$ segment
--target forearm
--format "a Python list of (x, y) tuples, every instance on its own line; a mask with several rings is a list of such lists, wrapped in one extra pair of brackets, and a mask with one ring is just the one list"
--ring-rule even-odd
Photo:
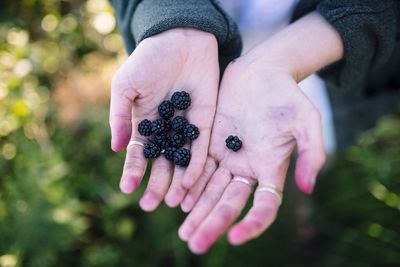
[(308, 76), (326, 66), (341, 59), (344, 53), (343, 41), (341, 37), (334, 27), (329, 24), (323, 17), (316, 12), (307, 15), (290, 25), (249, 52), (245, 57), (249, 60), (253, 61), (255, 60), (264, 62), (263, 66), (268, 66), (286, 70), (299, 82)]

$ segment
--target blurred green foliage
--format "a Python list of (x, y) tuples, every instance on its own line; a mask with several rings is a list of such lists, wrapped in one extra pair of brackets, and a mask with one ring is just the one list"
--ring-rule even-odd
[(122, 195), (117, 188), (124, 155), (112, 153), (109, 148), (108, 111), (107, 103), (92, 106), (80, 114), (81, 118), (75, 124), (63, 124), (56, 118), (60, 108), (52, 101), (53, 85), (71, 69), (78, 68), (86, 56), (94, 52), (112, 60), (122, 53), (121, 39), (116, 32), (112, 10), (105, 0), (76, 1), (36, 0), (2, 1), (0, 5), (0, 262), (0, 267), (27, 266), (150, 266), (229, 266), (233, 267), (264, 266), (400, 266), (400, 117), (398, 113), (383, 119), (377, 127), (360, 138), (359, 142), (338, 158), (322, 176), (312, 197), (306, 197), (297, 192), (289, 179), (285, 199), (277, 220), (270, 230), (258, 239), (240, 247), (230, 247), (225, 240), (220, 240), (210, 252), (203, 256), (193, 256), (177, 237), (177, 229), (184, 217), (181, 211), (162, 207), (149, 215), (139, 209), (137, 203), (140, 192), (130, 196)]

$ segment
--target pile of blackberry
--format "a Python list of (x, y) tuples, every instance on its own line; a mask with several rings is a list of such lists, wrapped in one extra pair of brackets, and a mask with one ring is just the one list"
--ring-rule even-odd
[(175, 110), (185, 110), (191, 105), (191, 99), (189, 94), (183, 90), (178, 92), (174, 92), (170, 100), (166, 100), (161, 103), (158, 108), (159, 118), (153, 121), (146, 119), (142, 121), (138, 124), (138, 130), (141, 135), (151, 138), (150, 142), (144, 145), (143, 153), (146, 158), (150, 159), (154, 159), (158, 157), (162, 154), (176, 165), (184, 167), (188, 166), (191, 158), (191, 153), (189, 149), (183, 148), (187, 141), (195, 140), (200, 134), (198, 127), (192, 124), (183, 116), (174, 116)]

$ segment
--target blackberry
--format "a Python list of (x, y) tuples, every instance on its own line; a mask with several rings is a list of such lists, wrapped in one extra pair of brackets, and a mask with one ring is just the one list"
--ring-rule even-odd
[(143, 136), (150, 136), (152, 133), (152, 122), (150, 120), (146, 119), (143, 119), (138, 125), (138, 132)]
[(235, 152), (241, 149), (242, 145), (242, 141), (236, 136), (234, 136), (230, 135), (225, 141), (227, 147)]
[(173, 147), (166, 147), (164, 153), (165, 158), (168, 160), (173, 161), (174, 159), (174, 154), (177, 150), (177, 148)]
[(172, 98), (171, 96), (171, 101), (174, 107), (179, 110), (183, 110), (187, 109), (190, 106), (191, 102), (190, 94), (184, 91), (179, 91), (181, 92), (177, 92), (173, 93)]
[(189, 124), (185, 127), (184, 132), (185, 137), (189, 138), (190, 140), (194, 140), (198, 137), (200, 133), (198, 127), (192, 124)]
[(169, 146), (169, 142), (170, 143), (168, 135), (165, 133), (159, 133), (154, 136), (153, 141), (159, 148), (164, 149)]
[(152, 143), (149, 143), (144, 145), (143, 153), (145, 158), (152, 159), (156, 158), (161, 154), (161, 150), (157, 145)]
[(179, 148), (183, 147), (183, 146), (185, 143), (185, 138), (182, 134), (178, 133), (174, 133), (171, 137), (170, 140), (170, 144), (172, 147)]
[(188, 166), (189, 163), (191, 158), (191, 151), (185, 148), (181, 148), (174, 152), (173, 156), (173, 160), (175, 164), (176, 165), (184, 167)]
[(185, 117), (181, 116), (177, 116), (171, 120), (171, 126), (174, 131), (183, 131), (188, 123), (188, 121)]
[(164, 101), (159, 105), (158, 110), (160, 117), (167, 120), (173, 117), (174, 113), (174, 108), (173, 104), (169, 101), (167, 100), (165, 101)]
[(160, 118), (152, 122), (152, 132), (157, 134), (160, 133), (167, 133), (170, 129), (170, 121)]

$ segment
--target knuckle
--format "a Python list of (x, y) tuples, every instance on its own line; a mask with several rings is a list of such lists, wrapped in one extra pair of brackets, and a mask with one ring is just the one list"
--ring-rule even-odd
[(144, 159), (143, 158), (135, 157), (131, 157), (127, 159), (124, 165), (124, 170), (129, 171), (139, 170), (143, 169), (144, 161), (143, 163)]
[(204, 169), (202, 173), (202, 176), (207, 178), (207, 180), (210, 179), (216, 167), (216, 163), (215, 165), (214, 161), (207, 161)]
[(113, 126), (115, 122), (122, 121), (130, 123), (131, 121), (131, 116), (129, 114), (117, 113), (110, 113), (109, 119), (109, 123), (112, 127)]
[(208, 157), (206, 161), (206, 165), (205, 170), (209, 172), (210, 176), (217, 166), (217, 163), (214, 158)]
[(114, 75), (111, 82), (111, 89), (112, 93), (116, 94), (129, 100), (129, 101), (133, 101), (134, 93), (136, 88), (135, 84), (130, 77), (126, 74), (120, 71), (117, 71)]
[(170, 167), (169, 162), (165, 162), (164, 159), (160, 159), (160, 158), (156, 160), (153, 166), (157, 171), (158, 174), (170, 174)]
[(163, 187), (160, 183), (158, 179), (153, 179), (156, 177), (151, 177), (153, 178), (150, 178), (147, 185), (148, 191), (152, 193), (153, 195), (159, 193), (155, 193), (161, 191)]
[(259, 218), (252, 218), (248, 223), (249, 228), (253, 231), (256, 232), (262, 231), (265, 226), (265, 221), (264, 221)]
[(221, 220), (225, 221), (225, 222), (234, 220), (235, 216), (235, 215), (237, 212), (238, 211), (231, 206), (227, 204), (222, 204), (217, 207), (215, 212), (216, 212)]
[(202, 198), (206, 203), (213, 204), (217, 202), (220, 198), (220, 194), (217, 193), (220, 193), (215, 190), (212, 190), (212, 188), (208, 188), (208, 190), (206, 190), (202, 196)]

